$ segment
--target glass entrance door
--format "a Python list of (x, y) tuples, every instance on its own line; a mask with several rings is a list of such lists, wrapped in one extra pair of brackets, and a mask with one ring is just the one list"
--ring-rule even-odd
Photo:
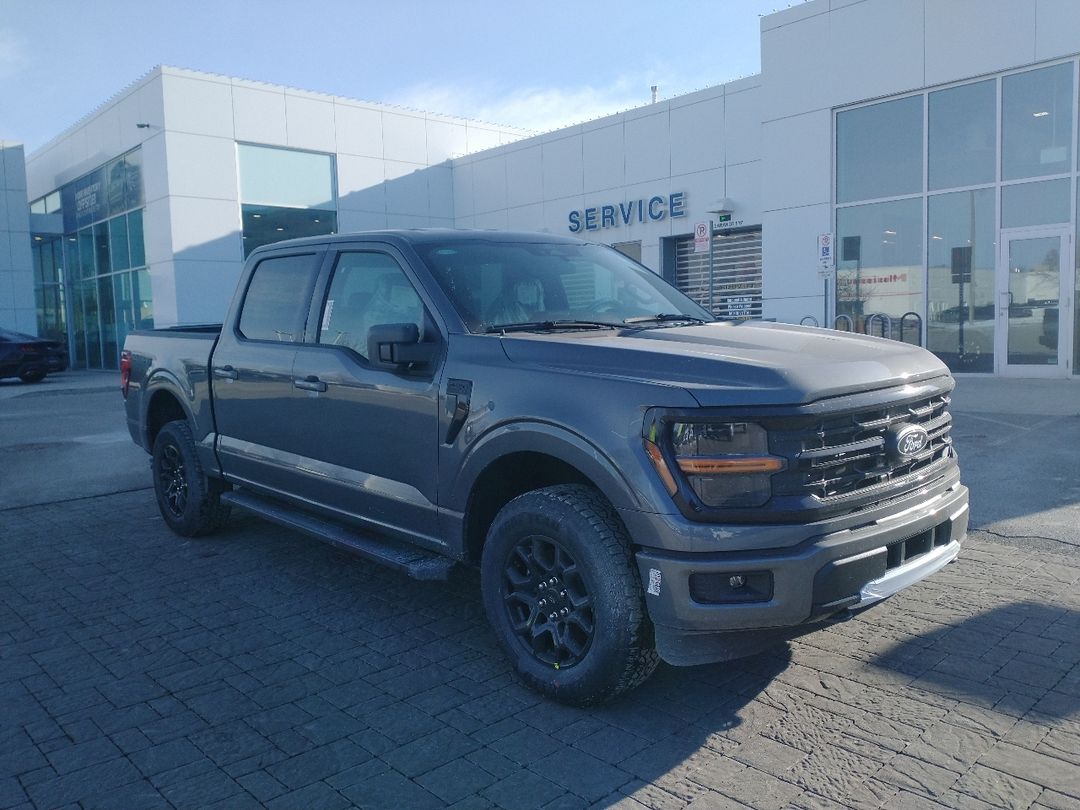
[(1070, 228), (1058, 226), (1050, 228), (1003, 229), (998, 267), (996, 334), (996, 353), (998, 372), (1020, 376), (1066, 376), (1071, 370), (1072, 289), (1071, 282), (1072, 237)]

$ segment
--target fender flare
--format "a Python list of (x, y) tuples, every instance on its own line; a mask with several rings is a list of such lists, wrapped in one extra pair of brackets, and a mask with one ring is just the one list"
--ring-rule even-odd
[[(194, 414), (191, 408), (191, 401), (195, 393), (170, 371), (166, 369), (157, 369), (150, 374), (144, 387), (141, 406), (140, 424), (141, 435), (144, 445), (149, 452), (152, 448), (149, 439), (149, 413), (152, 401), (160, 394), (166, 393), (171, 395), (178, 402), (194, 432), (198, 427)], [(195, 437), (198, 442), (202, 437)]]
[(470, 496), (478, 479), (491, 464), (508, 455), (520, 452), (534, 452), (552, 457), (578, 470), (605, 495), (614, 507), (634, 510), (642, 508), (638, 494), (628, 478), (605, 452), (582, 436), (560, 425), (538, 420), (523, 420), (498, 425), (483, 435), (472, 445), (457, 472), (446, 506), (461, 513), (467, 509)]

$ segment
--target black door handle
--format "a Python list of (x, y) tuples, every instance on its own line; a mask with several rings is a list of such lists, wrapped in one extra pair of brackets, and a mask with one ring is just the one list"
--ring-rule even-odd
[(238, 379), (238, 371), (230, 365), (223, 366), (214, 368), (213, 373), (215, 377), (234, 380)]
[(303, 390), (319, 392), (325, 392), (327, 389), (327, 384), (314, 375), (311, 375), (302, 379), (294, 380), (294, 387)]

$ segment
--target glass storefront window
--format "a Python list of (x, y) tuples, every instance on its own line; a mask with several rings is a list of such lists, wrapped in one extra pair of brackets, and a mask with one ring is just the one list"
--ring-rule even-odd
[(1080, 365), (1080, 177), (1076, 182), (1077, 190), (1075, 212), (1076, 216), (1074, 238), (1075, 255), (1074, 298), (1074, 326), (1073, 339), (1074, 343), (1073, 356), (1073, 375), (1080, 375), (1079, 363)]
[(95, 264), (94, 235), (91, 228), (84, 228), (78, 232), (80, 264), (80, 278), (88, 278), (96, 275)]
[(109, 227), (107, 222), (101, 222), (93, 226), (94, 241), (96, 257), (96, 266), (98, 274), (104, 274), (110, 271)]
[(928, 291), (927, 348), (943, 359), (951, 370), (962, 372), (992, 372), (994, 368), (995, 288), (995, 196), (993, 188), (931, 196), (928, 202)]
[(110, 248), (113, 271), (125, 270), (131, 267), (128, 240), (128, 233), (127, 218), (124, 214), (109, 220)]
[(139, 329), (150, 329), (154, 327), (150, 272), (144, 269), (134, 273), (134, 284), (135, 326)]
[(98, 278), (98, 301), (102, 352), (103, 368), (117, 368), (118, 364), (119, 348), (117, 341), (117, 314), (114, 299), (112, 277), (108, 276), (103, 276)]
[(922, 190), (923, 159), (923, 96), (916, 96), (877, 104), (839, 113), (836, 118), (836, 133), (837, 199), (839, 203), (917, 193)]
[(1002, 81), (1002, 179), (1007, 180), (1066, 173), (1072, 169), (1073, 119), (1073, 63), (1066, 63), (1004, 77)]
[[(865, 319), (873, 313), (883, 313), (893, 320), (892, 336), (899, 338), (900, 318), (909, 313), (923, 314), (923, 269), (922, 198), (910, 199), (842, 208), (837, 210), (837, 243), (839, 247), (836, 282), (837, 298), (836, 314), (852, 316), (857, 331), (863, 331)], [(905, 340), (915, 343), (918, 320), (910, 316), (905, 321)], [(881, 326), (875, 326), (874, 333), (881, 334)]]
[(286, 239), (323, 235), (336, 232), (336, 211), (321, 209), (304, 209), (246, 205), (242, 207), (242, 222), (244, 253), (245, 257), (257, 247)]
[(127, 214), (127, 226), (130, 249), (130, 267), (140, 267), (146, 265), (143, 229), (143, 213), (140, 209)]
[(326, 154), (240, 144), (238, 150), (241, 201), (247, 204), (298, 208), (332, 209), (334, 205), (333, 156)]
[(996, 80), (989, 80), (930, 93), (928, 103), (928, 163), (929, 185), (930, 190), (994, 183), (996, 152)]
[(1070, 211), (1071, 181), (1066, 178), (1054, 180), (1003, 186), (1001, 191), (1002, 201), (1002, 228), (1009, 228), (1064, 223), (1070, 221)]

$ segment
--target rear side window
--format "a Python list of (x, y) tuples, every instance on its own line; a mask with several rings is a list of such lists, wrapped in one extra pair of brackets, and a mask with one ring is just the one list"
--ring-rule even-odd
[(239, 331), (246, 339), (297, 343), (301, 340), (310, 299), (310, 287), (315, 265), (315, 254), (267, 258), (258, 264), (254, 271), (245, 296), (239, 323)]

